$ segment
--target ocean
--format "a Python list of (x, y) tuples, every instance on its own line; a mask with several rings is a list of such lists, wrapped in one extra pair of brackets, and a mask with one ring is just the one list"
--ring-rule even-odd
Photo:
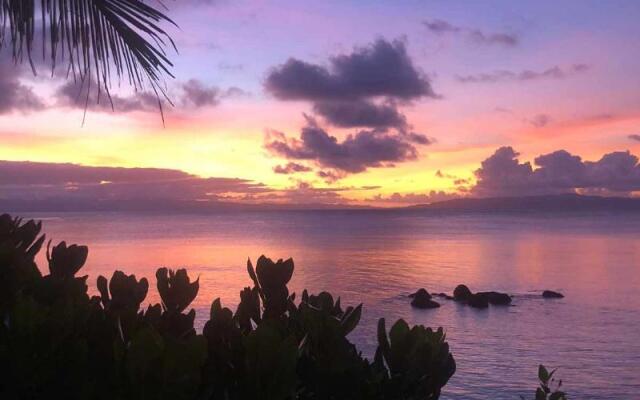
[[(538, 363), (556, 369), (572, 399), (637, 399), (640, 392), (640, 214), (622, 213), (435, 214), (419, 210), (316, 211), (227, 212), (222, 214), (100, 213), (33, 213), (22, 216), (42, 220), (48, 239), (89, 245), (89, 260), (79, 274), (89, 274), (90, 290), (94, 291), (97, 275), (109, 276), (116, 269), (148, 278), (155, 289), (154, 273), (157, 267), (187, 268), (191, 277), (200, 279), (200, 292), (194, 304), (199, 329), (204, 323), (212, 300), (219, 296), (225, 306), (235, 309), (241, 288), (252, 284), (246, 272), (247, 257), (254, 261), (262, 254), (274, 259), (293, 257), (296, 269), (289, 289), (298, 293), (305, 287), (313, 294), (325, 290), (341, 297), (343, 305), (365, 303), (360, 326), (349, 336), (368, 357), (375, 352), (377, 319), (385, 316), (388, 326), (399, 317), (411, 323), (445, 328), (458, 370), (444, 390), (443, 399), (519, 399), (519, 395), (534, 398)], [(514, 294), (513, 306), (477, 310), (450, 301), (437, 299), (443, 307), (431, 310), (413, 310), (407, 295), (422, 287), (431, 292), (450, 292), (462, 282), (475, 291), (495, 290)], [(543, 299), (540, 294), (545, 288), (565, 293), (565, 299)], [(156, 291), (152, 289), (145, 303), (159, 300)], [(39, 257), (40, 268), (45, 268), (44, 251)]]

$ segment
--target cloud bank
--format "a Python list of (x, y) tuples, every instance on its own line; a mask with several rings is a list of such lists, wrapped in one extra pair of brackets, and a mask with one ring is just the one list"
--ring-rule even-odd
[[(221, 204), (263, 205), (267, 204), (310, 205), (347, 205), (357, 203), (346, 198), (347, 192), (377, 190), (380, 186), (346, 187), (316, 187), (310, 182), (296, 180), (292, 187), (277, 189), (247, 179), (214, 177), (210, 178), (199, 177), (179, 170), (151, 168), (94, 167), (70, 164), (0, 161), (0, 205), (45, 204), (71, 209), (77, 205), (85, 207), (118, 207), (125, 204), (139, 210), (181, 208), (194, 209)], [(475, 170), (476, 183), (441, 172), (435, 174), (452, 180), (455, 186), (451, 191), (428, 190), (366, 197), (365, 203), (383, 205), (404, 205), (430, 203), (461, 197), (506, 197), (574, 193), (610, 196), (627, 196), (640, 191), (640, 166), (638, 157), (627, 151), (610, 152), (596, 161), (587, 161), (564, 150), (560, 150), (536, 157), (533, 163), (519, 161), (519, 154), (512, 147), (500, 147)], [(328, 181), (334, 181), (353, 171), (379, 166), (388, 166), (399, 160), (413, 157), (411, 150), (398, 144), (384, 134), (377, 134), (366, 131), (349, 137), (341, 142), (330, 136), (320, 128), (307, 126), (300, 139), (284, 141), (275, 137), (274, 151), (286, 153), (290, 158), (309, 160), (324, 165), (315, 174)], [(292, 161), (273, 170), (277, 173), (311, 172), (308, 166)]]
[(578, 191), (584, 193), (622, 195), (627, 195), (634, 191), (640, 190), (640, 167), (637, 157), (629, 152), (618, 151), (603, 155), (598, 161), (583, 161), (580, 157), (561, 150), (538, 156), (534, 161), (535, 168), (528, 162), (521, 163), (518, 159), (519, 154), (512, 147), (501, 147), (491, 156), (482, 162), (480, 168), (474, 172), (478, 181), (471, 191), (475, 195), (484, 197), (571, 193)]
[[(347, 191), (368, 191), (379, 187), (315, 187), (311, 182), (297, 181), (290, 187), (276, 189), (255, 181), (239, 178), (213, 177), (207, 178), (172, 169), (145, 168), (96, 167), (73, 164), (30, 162), (0, 161), (0, 206), (29, 210), (30, 205), (44, 209), (76, 210), (80, 209), (133, 210), (214, 210), (218, 207), (265, 207), (283, 205), (291, 207), (304, 206), (349, 206), (349, 200), (342, 195)], [(301, 164), (289, 163), (284, 169), (305, 169)]]
[(0, 161), (0, 198), (9, 199), (43, 200), (68, 197), (90, 199), (94, 201), (107, 200), (200, 200), (204, 199), (215, 200), (230, 194), (235, 195), (255, 194), (270, 191), (265, 185), (248, 180), (236, 178), (202, 178), (178, 170), (149, 168), (94, 167), (71, 164)]
[(388, 196), (381, 195), (377, 195), (367, 200), (378, 203), (386, 203), (392, 205), (404, 205), (427, 204), (459, 198), (461, 194), (454, 192), (449, 192), (432, 190), (426, 193), (394, 193)]

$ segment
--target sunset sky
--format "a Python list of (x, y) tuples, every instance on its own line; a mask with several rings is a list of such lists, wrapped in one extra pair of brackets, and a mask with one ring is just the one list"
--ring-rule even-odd
[[(180, 51), (171, 53), (175, 78), (166, 82), (174, 107), (165, 104), (165, 126), (154, 101), (148, 94), (134, 94), (124, 84), (114, 97), (116, 111), (93, 101), (82, 126), (84, 101), (78, 101), (76, 86), (59, 71), (53, 79), (44, 64), (35, 78), (27, 66), (13, 67), (4, 53), (0, 67), (0, 161), (0, 197), (81, 195), (92, 196), (269, 202), (345, 203), (387, 206), (422, 203), (460, 196), (486, 196), (577, 192), (626, 196), (640, 193), (640, 118), (640, 3), (636, 1), (428, 1), (327, 1), (317, 2), (273, 1), (187, 0), (168, 3), (170, 16), (181, 28), (166, 27)], [(82, 167), (144, 167), (156, 170), (120, 170)]]

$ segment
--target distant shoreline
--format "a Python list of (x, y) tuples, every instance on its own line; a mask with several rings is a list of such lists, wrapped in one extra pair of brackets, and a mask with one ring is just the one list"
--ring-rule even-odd
[(211, 202), (139, 200), (123, 201), (88, 201), (76, 199), (26, 200), (12, 200), (0, 199), (0, 211), (5, 212), (21, 213), (46, 212), (123, 212), (146, 213), (195, 213), (216, 214), (222, 212), (265, 212), (269, 211), (284, 212), (342, 211), (349, 212), (359, 211), (366, 212), (426, 212), (439, 214), (478, 213), (493, 213), (588, 212), (623, 213), (640, 212), (640, 198), (586, 196), (574, 194), (530, 196), (518, 197), (468, 198), (455, 199), (432, 203), (399, 207), (354, 206), (341, 204), (277, 204), (273, 203), (253, 204), (246, 204), (226, 202)]

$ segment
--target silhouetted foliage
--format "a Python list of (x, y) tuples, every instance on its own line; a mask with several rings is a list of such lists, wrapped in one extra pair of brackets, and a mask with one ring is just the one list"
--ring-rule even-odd
[(199, 280), (191, 281), (185, 269), (174, 271), (162, 268), (156, 272), (157, 288), (162, 302), (140, 310), (149, 288), (148, 281), (116, 270), (110, 280), (100, 275), (97, 280), (98, 295), (89, 297), (85, 277), (75, 277), (87, 260), (88, 247), (62, 243), (46, 250), (50, 274), (42, 276), (33, 259), (44, 244), (40, 223), (20, 221), (5, 214), (0, 217), (0, 377), (0, 399), (68, 398), (76, 399), (436, 399), (456, 368), (442, 329), (436, 331), (420, 326), (410, 327), (401, 319), (387, 333), (384, 320), (379, 320), (378, 347), (373, 363), (366, 359), (347, 338), (360, 321), (362, 305), (343, 309), (340, 300), (325, 292), (314, 295), (304, 291), (298, 303), (287, 287), (294, 271), (293, 259), (275, 262), (263, 256), (258, 259), (255, 271), (250, 260), (247, 267), (253, 285), (242, 289), (236, 313), (224, 307), (219, 298), (213, 301), (209, 317), (201, 335), (194, 328), (195, 310), (188, 310), (199, 289)]
[(113, 76), (133, 86), (137, 91), (145, 89), (146, 82), (156, 95), (166, 97), (163, 76), (171, 76), (172, 65), (164, 49), (169, 46), (175, 48), (173, 40), (161, 27), (163, 22), (176, 25), (156, 4), (135, 0), (0, 0), (0, 51), (6, 46), (11, 52), (13, 61), (17, 63), (27, 59), (35, 73), (36, 69), (31, 55), (37, 51), (34, 41), (41, 40), (42, 59), (48, 58), (52, 74), (57, 66), (80, 81), (87, 89), (87, 101), (92, 80), (97, 86), (98, 100), (103, 90), (109, 99)]
[[(554, 368), (550, 373), (544, 365), (539, 365), (538, 374), (539, 386), (536, 390), (535, 396), (535, 400), (567, 400), (566, 393), (560, 390), (562, 386), (562, 380), (557, 381), (552, 377), (556, 371)], [(555, 384), (555, 388), (551, 387)], [(524, 400), (526, 398), (520, 397)]]

